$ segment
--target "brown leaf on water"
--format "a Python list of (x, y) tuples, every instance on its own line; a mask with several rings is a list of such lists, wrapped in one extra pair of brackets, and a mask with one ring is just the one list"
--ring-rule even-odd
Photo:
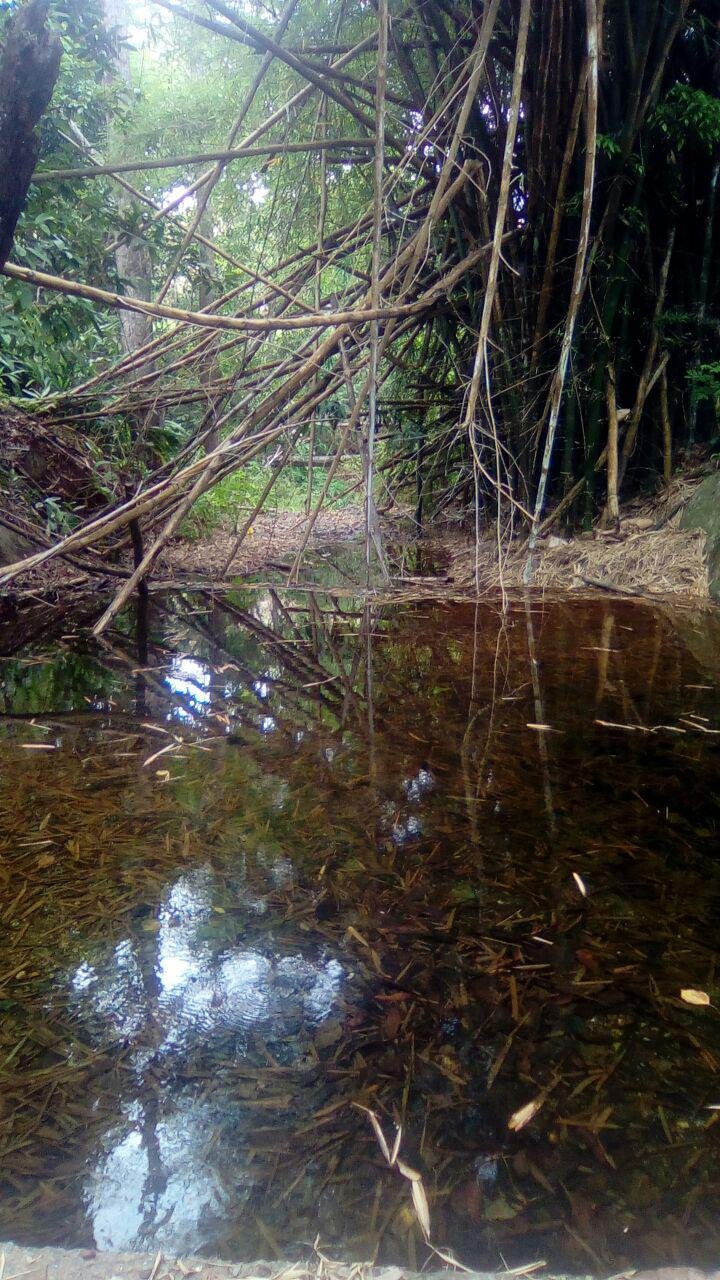
[(396, 1005), (390, 1007), (387, 1011), (380, 1024), (381, 1029), (385, 1037), (389, 1040), (395, 1040), (397, 1036), (403, 1021), (403, 1013)]
[(707, 1006), (711, 1004), (709, 995), (705, 991), (689, 988), (681, 989), (680, 995), (681, 999), (686, 1003), (697, 1006)]
[(430, 1233), (430, 1217), (429, 1206), (422, 1182), (420, 1179), (411, 1182), (411, 1187), (413, 1203), (418, 1220), (426, 1239), (429, 1239)]
[(528, 1124), (535, 1116), (543, 1105), (544, 1098), (538, 1098), (526, 1104), (513, 1113), (508, 1122), (508, 1128), (514, 1132), (518, 1132)]

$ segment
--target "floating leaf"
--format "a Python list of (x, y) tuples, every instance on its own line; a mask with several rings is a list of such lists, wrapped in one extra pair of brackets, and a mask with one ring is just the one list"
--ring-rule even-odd
[(682, 1000), (689, 1004), (697, 1006), (706, 1006), (710, 1005), (710, 997), (706, 992), (689, 988), (681, 990), (680, 995)]
[(544, 1099), (538, 1098), (526, 1104), (515, 1112), (513, 1114), (508, 1121), (508, 1128), (514, 1132), (518, 1132), (530, 1122), (542, 1107)]
[(355, 1104), (368, 1115), (382, 1153), (388, 1164), (392, 1163), (389, 1150), (382, 1128), (376, 1115), (371, 1109), (360, 1106), (360, 1104)]
[(577, 872), (572, 872), (573, 878), (579, 890), (583, 897), (587, 897), (587, 888), (584, 881), (581, 876)]
[(430, 1237), (430, 1217), (429, 1206), (422, 1182), (418, 1179), (411, 1182), (411, 1187), (413, 1203), (419, 1222), (426, 1239)]

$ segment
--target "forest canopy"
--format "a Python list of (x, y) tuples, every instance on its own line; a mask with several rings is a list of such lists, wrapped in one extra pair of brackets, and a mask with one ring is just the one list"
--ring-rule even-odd
[[(537, 535), (550, 513), (574, 524), (617, 517), (618, 496), (669, 478), (677, 456), (697, 443), (716, 445), (720, 410), (718, 178), (720, 174), (720, 18), (716, 0), (293, 0), (281, 7), (259, 0), (50, 0), (47, 21), (63, 42), (59, 80), (42, 123), (40, 157), (0, 290), (0, 379), (5, 396), (80, 434), (97, 461), (103, 507), (66, 520), (66, 549), (122, 544), (133, 521), (167, 539), (200, 494), (254, 460), (304, 455), (326, 455), (361, 454), (371, 525), (375, 503), (397, 496), (427, 515), (458, 507), (483, 521)], [(22, 5), (0, 4), (4, 29)]]

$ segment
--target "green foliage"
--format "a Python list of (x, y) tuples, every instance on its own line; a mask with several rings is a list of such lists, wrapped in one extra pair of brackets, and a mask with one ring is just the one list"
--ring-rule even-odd
[[(270, 474), (267, 462), (254, 461), (242, 471), (229, 476), (204, 495), (196, 504), (184, 527), (185, 534), (192, 538), (201, 538), (215, 529), (244, 519), (253, 510), (268, 480)], [(276, 481), (268, 501), (268, 508), (298, 512), (304, 511), (307, 492), (307, 471), (305, 467), (285, 467)], [(336, 475), (331, 482), (328, 493), (328, 501), (335, 501), (339, 509), (357, 500), (357, 494), (346, 495), (346, 490), (360, 478), (359, 462), (343, 464), (342, 475)], [(313, 504), (319, 499), (327, 474), (324, 468), (315, 468), (313, 475)]]
[(690, 142), (710, 152), (720, 142), (720, 98), (688, 84), (676, 83), (670, 90), (661, 106), (655, 113), (653, 122), (657, 130), (678, 149)]
[(598, 153), (611, 158), (617, 157), (621, 151), (620, 146), (616, 139), (608, 135), (598, 133), (596, 144)]
[[(4, 280), (0, 285), (0, 387), (13, 396), (37, 397), (69, 386), (92, 371), (94, 363), (117, 346), (118, 321), (84, 300), (38, 292), (18, 281)], [(48, 21), (60, 36), (64, 54), (50, 109), (40, 124), (41, 144), (40, 168), (64, 167), (78, 162), (78, 151), (68, 140), (73, 125), (94, 144), (102, 148), (108, 113), (124, 110), (121, 97), (109, 78), (110, 63), (100, 0), (52, 0)], [(13, 251), (13, 261), (32, 269), (108, 285), (109, 265), (105, 244), (113, 223), (113, 208), (107, 183), (87, 183), (80, 201), (74, 184), (34, 184), (18, 225)], [(0, 16), (3, 25), (18, 5), (12, 3)]]
[(720, 404), (720, 360), (714, 362), (701, 364), (690, 370), (688, 376), (692, 396), (696, 403), (708, 401), (716, 405)]

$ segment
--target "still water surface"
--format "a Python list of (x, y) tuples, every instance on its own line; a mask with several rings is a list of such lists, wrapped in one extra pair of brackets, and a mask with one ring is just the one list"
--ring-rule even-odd
[[(720, 621), (717, 614), (605, 601), (516, 604), (504, 619), (490, 606), (426, 603), (364, 611), (353, 602), (249, 591), (214, 600), (198, 595), (154, 600), (141, 661), (131, 615), (102, 646), (66, 621), (17, 653), (17, 627), (1, 634), (0, 754), (0, 1237), (27, 1243), (194, 1252), (239, 1258), (306, 1256), (314, 1245), (335, 1256), (420, 1264), (428, 1257), (405, 1176), (387, 1165), (363, 1107), (375, 1110), (390, 1144), (402, 1124), (400, 1157), (423, 1178), (434, 1243), (474, 1266), (547, 1264), (595, 1274), (649, 1262), (715, 1264), (720, 1250), (720, 980), (717, 973), (720, 882)], [(687, 988), (709, 994), (709, 1008), (679, 998)]]

